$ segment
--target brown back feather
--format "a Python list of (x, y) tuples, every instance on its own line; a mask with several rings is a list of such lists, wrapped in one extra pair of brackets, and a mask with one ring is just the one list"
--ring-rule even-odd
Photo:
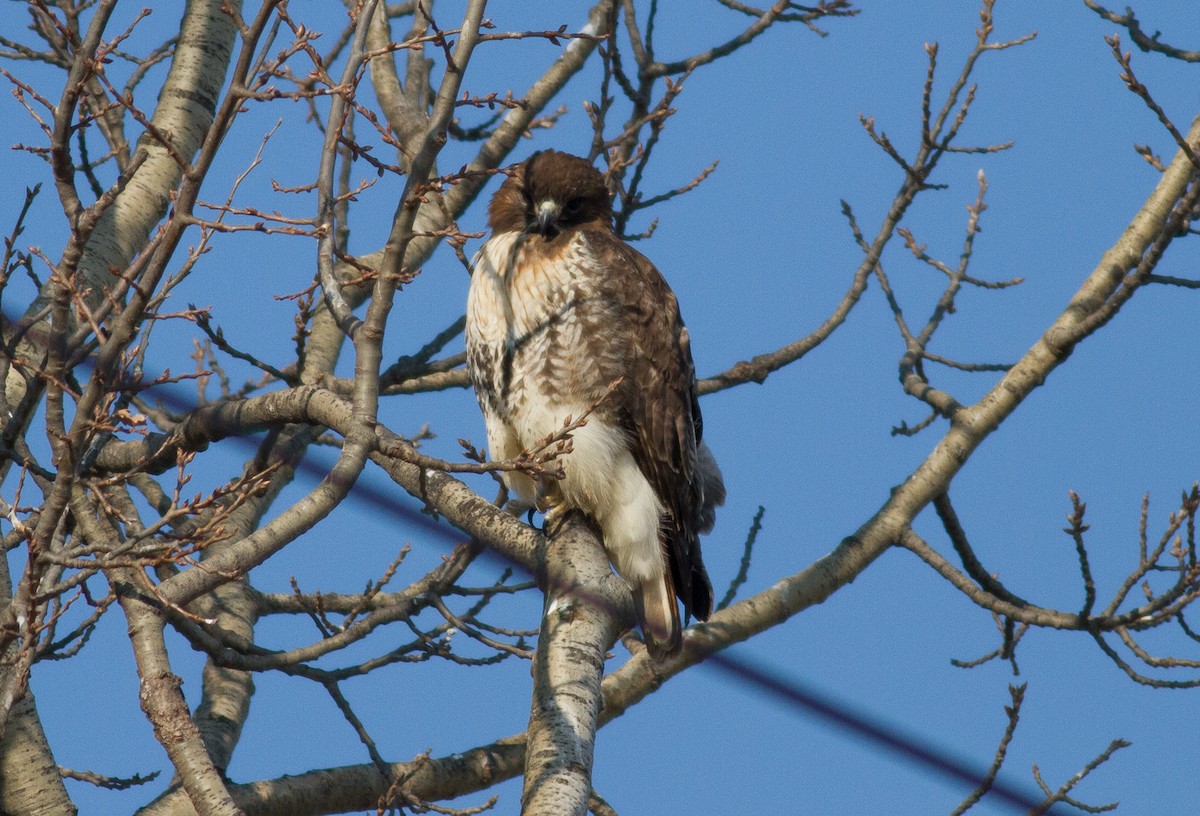
[(670, 564), (674, 586), (688, 613), (704, 621), (712, 610), (712, 590), (702, 559), (699, 541), (705, 510), (704, 482), (698, 468), (697, 448), (703, 428), (695, 390), (695, 373), (685, 329), (674, 293), (651, 262), (608, 230), (588, 230), (588, 237), (600, 267), (610, 271), (605, 288), (619, 303), (628, 344), (625, 356), (625, 379), (616, 397), (620, 421), (630, 435), (633, 457), (669, 513), (665, 521), (664, 544)]

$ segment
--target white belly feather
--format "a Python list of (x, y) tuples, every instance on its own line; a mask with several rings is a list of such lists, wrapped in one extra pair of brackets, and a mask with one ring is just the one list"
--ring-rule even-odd
[[(521, 344), (521, 357), (535, 362), (545, 355), (566, 353), (586, 357), (587, 345), (575, 333), (581, 330), (579, 321), (562, 321), (556, 345), (549, 348), (539, 330), (556, 312), (570, 307), (567, 298), (574, 288), (572, 279), (581, 264), (591, 261), (585, 238), (579, 234), (562, 255), (513, 281), (509, 276), (514, 259), (527, 267), (541, 260), (524, 256), (523, 248), (514, 249), (518, 235), (511, 232), (497, 235), (487, 242), (476, 257), (468, 299), (467, 340), (469, 361), (492, 368), (489, 372), (471, 371), (477, 387), (485, 381), (495, 393), (502, 379), (501, 361)], [(659, 538), (664, 508), (630, 452), (625, 432), (593, 415), (585, 426), (573, 431), (572, 450), (564, 459), (565, 478), (557, 484), (565, 503), (590, 515), (602, 530), (606, 550), (618, 573), (633, 587), (648, 581), (661, 581), (666, 570)], [(508, 459), (562, 428), (566, 417), (580, 417), (589, 407), (587, 402), (572, 396), (568, 384), (525, 373), (530, 366), (516, 366), (510, 395), (494, 395), (498, 403), (491, 405), (481, 396), (491, 457)], [(523, 503), (534, 504), (538, 485), (525, 474), (504, 471), (501, 478)]]

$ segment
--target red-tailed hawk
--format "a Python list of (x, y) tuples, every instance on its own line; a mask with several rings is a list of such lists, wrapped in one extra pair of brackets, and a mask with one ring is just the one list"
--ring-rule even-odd
[(619, 386), (573, 434), (572, 451), (563, 458), (565, 478), (539, 484), (525, 473), (503, 472), (506, 486), (525, 505), (582, 510), (599, 525), (609, 560), (633, 592), (649, 652), (656, 660), (677, 650), (682, 642), (677, 596), (688, 613), (704, 621), (712, 611), (712, 589), (701, 558), (698, 534), (709, 531), (726, 492), (716, 462), (701, 440), (702, 425), (689, 342), (674, 294), (654, 265), (613, 233), (610, 199), (601, 174), (584, 159), (556, 151), (542, 151), (517, 168), (496, 193), (489, 207), (490, 238), (476, 256), (465, 317), (468, 367), (485, 419), (491, 457), (508, 459), (562, 428), (566, 417), (579, 417), (620, 378)]

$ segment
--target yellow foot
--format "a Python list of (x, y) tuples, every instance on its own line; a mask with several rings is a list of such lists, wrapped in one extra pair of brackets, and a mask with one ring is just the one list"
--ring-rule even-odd
[(543, 531), (548, 535), (553, 535), (557, 533), (571, 508), (559, 501), (553, 501), (543, 498), (543, 505), (544, 518)]

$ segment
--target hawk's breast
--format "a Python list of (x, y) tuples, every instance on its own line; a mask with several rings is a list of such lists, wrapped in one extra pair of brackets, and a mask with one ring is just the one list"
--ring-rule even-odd
[(615, 305), (599, 291), (601, 271), (582, 231), (563, 242), (545, 242), (541, 237), (509, 232), (492, 237), (477, 255), (468, 300), (467, 340), (469, 368), (482, 404), (512, 425), (527, 425), (519, 419), (537, 403), (536, 413), (560, 407), (577, 411), (598, 399), (621, 372), (620, 349), (615, 346)]

